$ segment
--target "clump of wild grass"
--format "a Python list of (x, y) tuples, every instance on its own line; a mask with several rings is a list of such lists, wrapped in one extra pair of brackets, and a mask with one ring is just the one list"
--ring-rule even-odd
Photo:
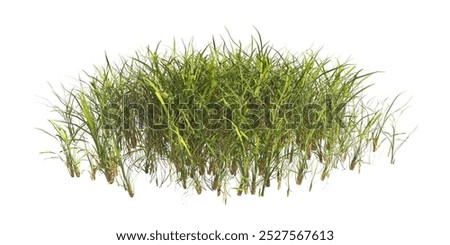
[(96, 73), (81, 81), (79, 87), (68, 89), (63, 87), (63, 93), (55, 93), (60, 103), (51, 107), (60, 117), (49, 121), (54, 130), (47, 132), (60, 142), (61, 150), (53, 153), (65, 163), (71, 176), (79, 176), (85, 163), (92, 180), (103, 174), (108, 183), (118, 182), (130, 195), (134, 195), (132, 180), (135, 173), (144, 172), (159, 186), (168, 181), (175, 181), (184, 188), (193, 188), (199, 193), (209, 189), (225, 197), (234, 189), (238, 195), (250, 193), (263, 196), (266, 188), (276, 183), (279, 189), (284, 181), (289, 186), (291, 180), (300, 186), (307, 177), (311, 184), (316, 175), (323, 180), (330, 176), (332, 170), (338, 168), (356, 169), (367, 162), (371, 151), (376, 152), (382, 144), (387, 144), (392, 164), (396, 152), (406, 138), (396, 131), (395, 120), (404, 107), (394, 108), (395, 97), (392, 101), (375, 102), (365, 97), (366, 91), (371, 85), (364, 82), (372, 73), (366, 73), (349, 63), (328, 58), (320, 59), (317, 52), (309, 51), (299, 55), (279, 51), (263, 41), (259, 35), (246, 46), (233, 40), (218, 43), (214, 40), (203, 49), (197, 50), (189, 42), (180, 53), (174, 43), (173, 49), (161, 52), (159, 47), (136, 53), (132, 58), (113, 64), (107, 59), (106, 66), (96, 69)]

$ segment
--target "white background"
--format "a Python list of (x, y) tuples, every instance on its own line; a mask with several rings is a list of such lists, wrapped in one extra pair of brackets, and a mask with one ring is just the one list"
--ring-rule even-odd
[[(138, 1), (18, 1), (0, 2), (0, 206), (0, 244), (127, 244), (116, 241), (115, 232), (148, 232), (156, 230), (246, 232), (257, 234), (260, 229), (332, 229), (335, 233), (335, 240), (326, 244), (449, 244), (449, 158), (448, 105), (448, 75), (450, 51), (448, 32), (449, 8), (444, 1), (330, 1)], [(410, 110), (401, 119), (405, 130), (418, 129), (400, 151), (395, 165), (390, 165), (385, 157), (376, 157), (373, 165), (363, 166), (361, 173), (335, 170), (328, 181), (309, 191), (297, 187), (289, 198), (284, 191), (271, 190), (266, 197), (230, 197), (227, 206), (212, 193), (198, 195), (184, 192), (173, 186), (156, 188), (141, 175), (136, 182), (136, 197), (130, 198), (119, 186), (106, 184), (103, 177), (92, 183), (86, 172), (80, 179), (72, 179), (61, 162), (45, 159), (39, 152), (55, 146), (53, 140), (38, 131), (34, 127), (47, 127), (46, 121), (50, 116), (40, 97), (49, 97), (50, 91), (47, 82), (56, 86), (61, 83), (70, 84), (84, 70), (91, 71), (94, 65), (103, 65), (105, 51), (112, 61), (149, 45), (154, 47), (159, 41), (170, 45), (173, 38), (188, 40), (193, 37), (199, 46), (206, 44), (212, 36), (226, 35), (225, 25), (236, 39), (247, 41), (257, 27), (265, 39), (276, 46), (298, 52), (311, 48), (322, 48), (322, 55), (351, 59), (367, 71), (384, 70), (369, 80), (376, 84), (371, 95), (383, 98), (405, 90), (406, 97), (413, 97)]]

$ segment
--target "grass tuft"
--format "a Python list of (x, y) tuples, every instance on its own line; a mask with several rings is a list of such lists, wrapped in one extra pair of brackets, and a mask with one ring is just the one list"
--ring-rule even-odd
[(396, 106), (398, 98), (378, 102), (367, 98), (367, 91), (372, 85), (365, 82), (374, 72), (365, 72), (352, 64), (329, 58), (321, 59), (319, 53), (311, 50), (299, 55), (281, 52), (262, 40), (259, 34), (246, 46), (232, 39), (218, 43), (214, 40), (199, 51), (191, 43), (185, 44), (183, 51), (178, 51), (176, 44), (165, 52), (161, 52), (161, 47), (139, 51), (131, 58), (112, 64), (106, 56), (106, 65), (99, 68), (76, 88), (63, 88), (63, 94), (55, 93), (59, 103), (51, 106), (59, 118), (49, 121), (52, 129), (45, 131), (60, 143), (60, 152), (51, 152), (64, 162), (71, 176), (80, 176), (82, 165), (86, 163), (93, 180), (101, 173), (111, 185), (116, 182), (126, 190), (130, 196), (134, 195), (133, 180), (137, 172), (144, 172), (159, 186), (168, 181), (174, 181), (185, 189), (195, 190), (199, 194), (210, 189), (225, 198), (234, 190), (239, 196), (247, 193), (262, 195), (275, 182), (278, 189), (287, 183), (289, 195), (291, 179), (299, 186), (309, 179), (309, 190), (317, 174), (322, 181), (329, 177), (333, 169), (346, 168), (353, 170), (368, 162), (368, 156), (379, 150), (382, 145), (387, 145), (391, 162), (395, 162), (395, 153), (409, 136), (396, 130), (396, 121), (407, 105)]

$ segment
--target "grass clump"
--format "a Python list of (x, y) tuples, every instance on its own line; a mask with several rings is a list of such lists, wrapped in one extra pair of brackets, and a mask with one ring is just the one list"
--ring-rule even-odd
[(96, 69), (96, 73), (80, 81), (80, 86), (70, 89), (64, 88), (62, 93), (55, 93), (60, 103), (51, 107), (60, 117), (49, 121), (54, 130), (46, 132), (60, 142), (61, 150), (53, 153), (65, 163), (71, 176), (80, 176), (82, 165), (86, 165), (92, 179), (96, 179), (100, 173), (110, 183), (118, 182), (133, 197), (133, 175), (143, 171), (159, 186), (168, 181), (175, 181), (185, 189), (192, 188), (199, 194), (206, 190), (212, 190), (225, 197), (234, 189), (238, 195), (250, 193), (263, 196), (266, 189), (275, 182), (279, 188), (286, 182), (289, 194), (291, 180), (300, 185), (308, 178), (311, 188), (315, 175), (324, 180), (329, 177), (333, 169), (346, 168), (353, 170), (368, 162), (370, 154), (387, 143), (392, 164), (396, 152), (407, 138), (396, 130), (396, 119), (405, 106), (395, 107), (396, 98), (379, 102), (366, 98), (366, 90), (372, 86), (364, 81), (374, 73), (367, 73), (348, 63), (329, 58), (321, 59), (317, 51), (309, 51), (299, 55), (279, 51), (263, 41), (259, 34), (246, 46), (232, 39), (218, 43), (214, 40), (201, 50), (195, 49), (193, 43), (185, 44), (180, 52), (175, 44), (163, 53), (160, 46), (137, 53), (132, 57), (113, 64), (107, 58), (105, 66)]

